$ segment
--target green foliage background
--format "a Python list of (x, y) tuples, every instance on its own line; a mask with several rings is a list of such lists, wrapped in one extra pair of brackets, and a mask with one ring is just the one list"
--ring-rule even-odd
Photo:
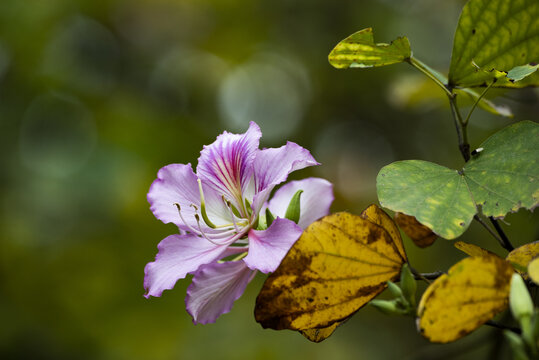
[[(159, 168), (172, 162), (195, 164), (202, 145), (210, 143), (222, 130), (244, 131), (250, 119), (258, 122), (264, 134), (262, 146), (279, 146), (289, 139), (309, 148), (323, 166), (300, 172), (293, 177), (322, 176), (335, 183), (337, 199), (332, 209), (359, 212), (376, 199), (375, 180), (380, 167), (401, 159), (422, 159), (456, 169), (463, 167), (444, 93), (423, 83), (423, 76), (406, 64), (359, 72), (338, 71), (327, 63), (327, 54), (344, 36), (364, 27), (375, 26), (375, 42), (387, 42), (406, 34), (417, 57), (447, 74), (455, 26), (464, 1), (410, 1), (372, 0), (364, 2), (207, 0), (0, 1), (0, 314), (0, 358), (80, 359), (247, 359), (446, 358), (473, 359), (497, 350), (483, 339), (499, 335), (492, 329), (483, 329), (460, 342), (442, 347), (429, 344), (412, 330), (411, 319), (389, 318), (365, 308), (323, 344), (313, 344), (294, 333), (263, 330), (253, 318), (254, 300), (264, 277), (257, 277), (231, 312), (209, 326), (193, 326), (182, 302), (188, 282), (183, 280), (159, 299), (143, 299), (143, 267), (155, 257), (157, 243), (176, 228), (161, 223), (152, 216), (145, 195)], [(413, 266), (422, 271), (445, 270), (461, 256), (448, 241), (437, 241), (431, 249), (419, 250), (404, 239)], [(498, 101), (510, 105), (517, 119), (538, 120), (537, 89), (507, 92), (492, 89), (489, 95), (503, 95)], [(507, 216), (506, 232), (516, 246), (538, 238), (538, 215), (523, 211)], [(468, 129), (472, 148), (512, 120), (477, 111)], [(497, 247), (474, 223), (463, 237), (497, 252)]]

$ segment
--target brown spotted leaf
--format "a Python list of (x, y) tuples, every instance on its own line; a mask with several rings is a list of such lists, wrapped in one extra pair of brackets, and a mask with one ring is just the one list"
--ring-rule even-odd
[(349, 317), (386, 288), (388, 280), (398, 280), (401, 268), (405, 261), (389, 232), (383, 227), (367, 219), (345, 212), (341, 212), (324, 217), (309, 226), (287, 254), (276, 271), (268, 277), (256, 300), (255, 319), (265, 328), (303, 330), (309, 339), (318, 337), (315, 328), (325, 333), (332, 332), (332, 325)]
[(416, 218), (399, 212), (394, 214), (394, 219), (397, 224), (404, 232), (414, 243), (417, 247), (423, 248), (427, 247), (433, 244), (437, 238), (437, 235), (433, 233), (431, 229), (422, 224), (418, 222)]
[(450, 268), (449, 272), (436, 279), (427, 289), (423, 295), (418, 308), (418, 328), (422, 335), (432, 342), (441, 343), (446, 343), (454, 341), (470, 333), (502, 311), (507, 307), (513, 269), (508, 262), (496, 256), (478, 256), (464, 259)]
[(536, 257), (528, 263), (528, 268), (527, 268), (529, 276), (534, 283), (539, 284), (539, 257)]
[(300, 330), (300, 333), (309, 340), (317, 343), (322, 341), (326, 339), (333, 334), (337, 327), (339, 327), (345, 320), (342, 322), (336, 322), (331, 325), (327, 327), (321, 328), (317, 328), (304, 330)]
[(528, 279), (525, 269), (527, 269), (528, 265), (532, 259), (536, 258), (539, 254), (539, 241), (529, 243), (519, 247), (511, 251), (505, 259), (514, 265), (516, 270), (526, 279)]
[(381, 226), (388, 232), (396, 246), (403, 259), (406, 259), (406, 255), (402, 239), (398, 228), (392, 218), (385, 212), (375, 204), (372, 204), (368, 207), (361, 213), (361, 217)]

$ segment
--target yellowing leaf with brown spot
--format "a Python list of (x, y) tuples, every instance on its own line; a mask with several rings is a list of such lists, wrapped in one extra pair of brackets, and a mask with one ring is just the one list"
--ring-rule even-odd
[(449, 272), (436, 279), (427, 289), (423, 295), (418, 308), (418, 328), (422, 335), (432, 342), (441, 343), (446, 343), (454, 341), (470, 333), (492, 318), (507, 307), (513, 269), (509, 263), (496, 256), (479, 256), (464, 259), (450, 268)]
[(519, 247), (510, 252), (506, 258), (510, 263), (514, 263), (516, 271), (520, 273), (525, 279), (528, 279), (528, 275), (523, 270), (527, 268), (530, 261), (535, 257), (539, 256), (539, 241), (529, 243)]
[(406, 259), (406, 255), (402, 239), (398, 228), (392, 218), (380, 208), (376, 205), (372, 204), (363, 211), (360, 216), (363, 218), (383, 227), (389, 234), (403, 259)]
[(494, 256), (498, 257), (497, 255), (485, 249), (473, 244), (467, 243), (462, 241), (458, 241), (454, 243), (455, 247), (470, 256)]
[(395, 222), (414, 243), (417, 247), (423, 248), (427, 247), (433, 244), (437, 238), (437, 234), (433, 233), (431, 229), (417, 221), (417, 220), (414, 216), (410, 216), (403, 213), (397, 212), (394, 217)]
[(327, 327), (310, 329), (305, 330), (301, 330), (300, 333), (309, 340), (317, 343), (322, 341), (326, 339), (333, 334), (337, 327), (343, 323), (341, 322), (336, 322), (331, 325)]
[(535, 258), (529, 262), (528, 267), (528, 274), (531, 279), (531, 280), (537, 284), (539, 284), (539, 257)]
[(327, 328), (346, 319), (385, 289), (388, 280), (396, 281), (399, 277), (402, 265), (406, 262), (388, 231), (383, 227), (363, 217), (344, 212), (324, 217), (309, 226), (287, 254), (276, 271), (268, 277), (256, 301), (255, 318), (265, 328), (301, 330), (310, 334), (318, 329)]

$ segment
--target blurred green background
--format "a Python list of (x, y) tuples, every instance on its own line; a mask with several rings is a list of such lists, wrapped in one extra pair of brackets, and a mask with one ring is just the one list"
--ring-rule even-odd
[[(453, 35), (463, 1), (432, 0), (304, 1), (270, 0), (61, 0), (33, 1), (1, 0), (0, 5), (0, 297), (0, 359), (350, 359), (473, 359), (508, 353), (495, 330), (485, 328), (456, 343), (443, 346), (429, 344), (416, 333), (413, 319), (388, 317), (365, 307), (325, 342), (314, 345), (295, 332), (264, 330), (253, 320), (254, 301), (265, 277), (259, 275), (231, 311), (214, 324), (194, 326), (183, 305), (187, 279), (159, 298), (143, 299), (143, 267), (156, 256), (158, 241), (178, 230), (153, 218), (145, 195), (159, 168), (170, 163), (196, 163), (202, 145), (211, 143), (222, 130), (244, 132), (250, 119), (257, 122), (263, 130), (262, 147), (280, 146), (290, 139), (309, 149), (322, 166), (297, 172), (291, 177), (321, 176), (334, 183), (337, 198), (331, 210), (358, 212), (376, 200), (375, 177), (381, 166), (400, 159), (424, 159), (455, 167), (462, 166), (451, 118), (440, 89), (416, 91), (423, 78), (406, 64), (362, 71), (337, 71), (327, 63), (327, 54), (344, 36), (373, 25), (377, 42), (388, 42), (400, 35), (408, 35), (415, 56), (441, 71), (448, 69)], [(412, 265), (422, 271), (446, 270), (455, 260), (464, 257), (441, 239), (430, 249), (421, 250), (405, 239)], [(523, 211), (507, 217), (504, 228), (516, 245), (537, 239), (538, 215)], [(516, 120), (538, 120), (537, 90), (527, 90), (496, 94), (514, 110)], [(469, 129), (472, 148), (510, 121), (477, 110)], [(499, 252), (496, 243), (474, 224), (463, 238)]]

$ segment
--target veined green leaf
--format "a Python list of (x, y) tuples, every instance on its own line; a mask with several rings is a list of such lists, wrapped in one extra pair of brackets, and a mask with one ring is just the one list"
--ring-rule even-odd
[[(465, 6), (461, 14), (455, 35), (449, 75), (449, 85), (453, 87), (463, 87), (486, 86), (493, 81), (495, 74), (482, 71), (477, 69), (473, 63), (483, 69), (494, 69), (507, 72), (515, 67), (539, 60), (539, 2), (535, 0), (470, 0)], [(521, 81), (513, 82), (506, 78), (499, 78), (493, 86), (516, 88), (528, 86), (539, 85), (539, 73), (536, 73)]]
[(442, 238), (451, 239), (458, 237), (466, 230), (480, 205), (484, 215), (502, 218), (509, 212), (514, 212), (523, 207), (531, 210), (539, 204), (539, 127), (535, 122), (523, 121), (512, 125), (503, 129), (492, 136), (481, 145), (482, 151), (472, 158), (461, 171), (456, 171), (427, 161), (413, 160), (396, 162), (382, 168), (377, 178), (377, 188), (380, 204), (392, 210), (415, 216), (418, 221), (431, 229)]
[(388, 65), (402, 62), (410, 58), (411, 54), (410, 44), (406, 37), (399, 37), (390, 44), (381, 43), (375, 44), (374, 40), (372, 28), (366, 28), (355, 33), (338, 43), (328, 56), (331, 65), (338, 69), (355, 68), (364, 68)]

